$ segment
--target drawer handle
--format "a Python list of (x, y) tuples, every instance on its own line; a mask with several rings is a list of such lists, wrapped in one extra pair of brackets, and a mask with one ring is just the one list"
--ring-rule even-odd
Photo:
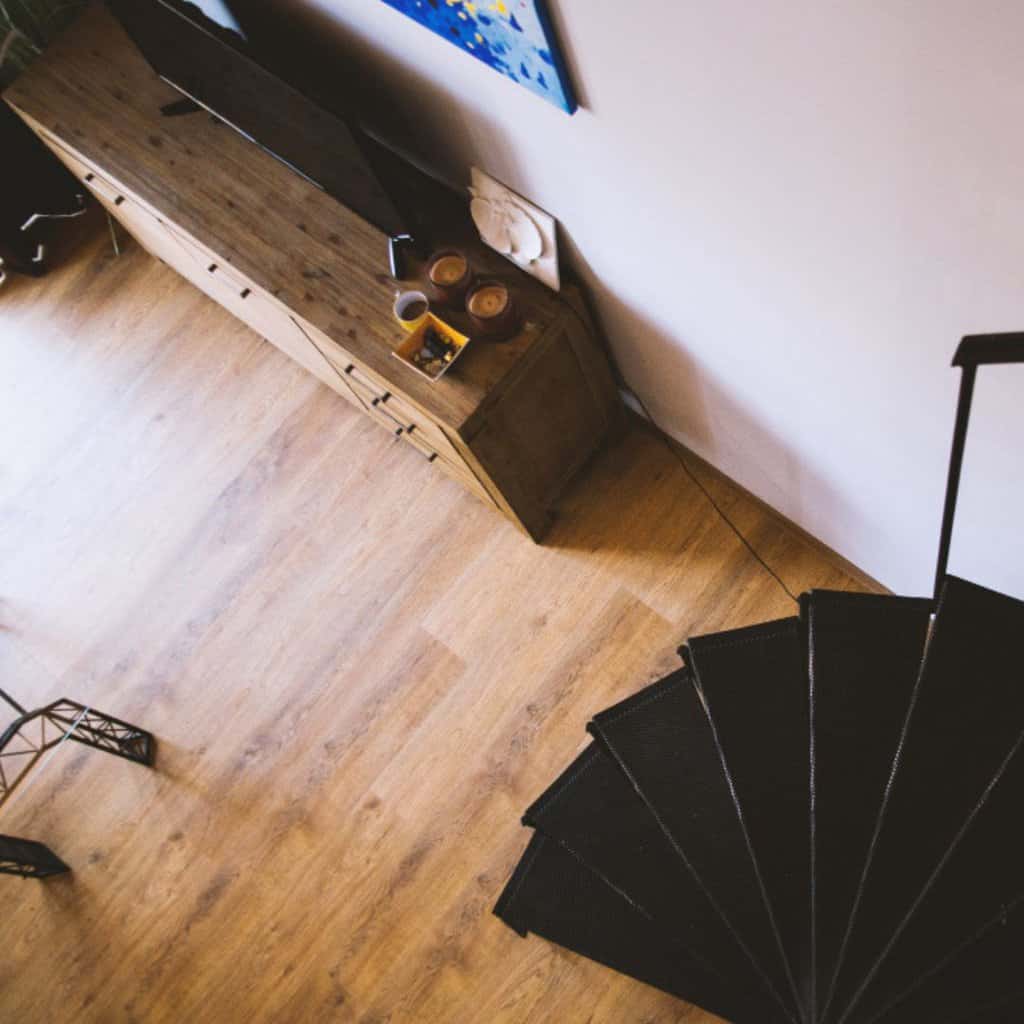
[(414, 445), (414, 447), (425, 459), (429, 463), (433, 463), (438, 457), (438, 453), (434, 452), (428, 453), (419, 448)]
[[(251, 289), (247, 287), (243, 287), (239, 293), (241, 299), (247, 299), (251, 293)], [(220, 269), (218, 264), (212, 262), (207, 269), (211, 275), (215, 273)], [(227, 284), (232, 284), (229, 275)]]

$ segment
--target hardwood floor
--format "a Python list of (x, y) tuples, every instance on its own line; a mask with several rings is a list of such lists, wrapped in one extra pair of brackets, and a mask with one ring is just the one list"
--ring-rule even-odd
[[(45, 841), (76, 869), (45, 884), (0, 877), (4, 913), (0, 1009), (1, 1021), (178, 1022), (711, 1022), (704, 1014), (532, 937), (522, 941), (490, 915), (492, 906), (527, 839), (518, 815), (585, 743), (587, 717), (676, 665), (675, 647), (685, 636), (793, 613), (792, 605), (714, 514), (657, 438), (638, 426), (599, 458), (568, 495), (546, 546), (538, 547), (129, 241), (115, 260), (104, 225), (95, 218), (68, 264), (41, 281), (18, 279), (0, 291), (0, 679), (26, 706), (67, 695), (149, 728), (159, 737), (154, 771), (80, 747), (62, 749), (2, 811), (0, 831)], [(794, 590), (817, 586), (861, 588), (839, 565), (732, 487), (707, 473), (707, 483)]]

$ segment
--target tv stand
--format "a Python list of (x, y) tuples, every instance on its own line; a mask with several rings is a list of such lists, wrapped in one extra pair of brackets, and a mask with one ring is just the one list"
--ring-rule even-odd
[[(226, 132), (209, 118), (161, 117), (157, 111), (175, 98), (103, 5), (93, 5), (7, 91), (4, 97), (93, 195), (143, 246), (313, 374), (360, 413), (380, 424), (396, 441), (444, 473), (536, 539), (545, 534), (561, 491), (620, 421), (622, 408), (605, 353), (596, 340), (579, 294), (570, 287), (557, 296), (480, 243), (465, 215), (465, 200), (430, 196), (428, 183), (417, 185), (415, 207), (438, 216), (425, 226), (433, 246), (465, 249), (478, 273), (507, 281), (525, 318), (522, 332), (502, 345), (475, 340), (450, 373), (432, 384), (392, 354), (405, 335), (391, 314), (397, 285), (383, 266), (388, 237), (238, 133)], [(427, 290), (424, 262), (413, 245), (404, 245), (406, 287)], [(446, 314), (457, 330), (473, 333), (465, 314)]]
[(160, 112), (163, 117), (179, 117), (200, 112), (204, 109), (197, 102), (188, 97), (183, 97), (175, 101), (165, 104), (160, 107)]

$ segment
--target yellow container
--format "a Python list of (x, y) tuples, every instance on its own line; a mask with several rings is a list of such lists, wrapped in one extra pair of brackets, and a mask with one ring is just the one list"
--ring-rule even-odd
[[(460, 356), (471, 339), (459, 332), (432, 313), (427, 313), (423, 320), (409, 336), (393, 351), (393, 355), (401, 360), (414, 371), (432, 382), (443, 376)], [(423, 349), (425, 332), (431, 327), (454, 346), (454, 352), (449, 360), (425, 360), (419, 354)], [(442, 364), (435, 368), (436, 363)]]

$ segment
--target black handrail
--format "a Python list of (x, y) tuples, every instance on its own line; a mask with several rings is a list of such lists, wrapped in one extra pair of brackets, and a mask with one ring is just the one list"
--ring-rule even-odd
[(1019, 363), (1024, 362), (1024, 332), (1011, 332), (1007, 333), (965, 336), (961, 341), (954, 356), (952, 365), (962, 367), (984, 365)]
[(979, 366), (1024, 363), (1024, 332), (1005, 333), (967, 336), (961, 339), (951, 365), (962, 368), (962, 374), (953, 437), (935, 580), (934, 597), (936, 604), (947, 571), (964, 455), (977, 370)]

